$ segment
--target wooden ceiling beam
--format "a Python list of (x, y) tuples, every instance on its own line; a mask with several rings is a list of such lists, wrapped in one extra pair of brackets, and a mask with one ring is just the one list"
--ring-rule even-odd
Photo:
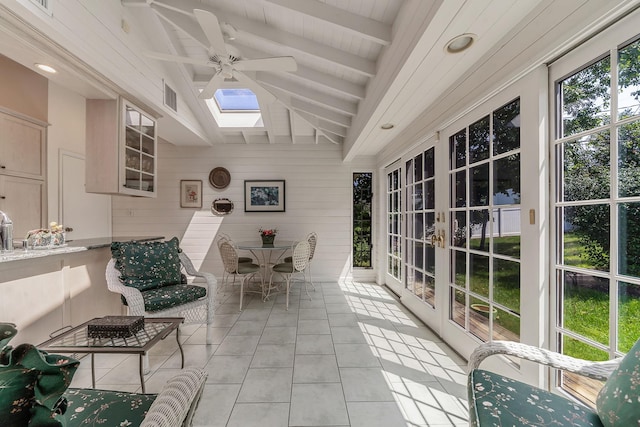
[[(335, 66), (339, 66), (369, 77), (375, 76), (376, 70), (376, 65), (375, 61), (360, 57), (330, 46), (316, 42), (288, 32), (276, 29), (264, 23), (248, 19), (234, 14), (226, 13), (193, 0), (149, 0), (148, 5), (161, 7), (173, 12), (191, 16), (194, 9), (207, 10), (216, 15), (219, 21), (231, 24), (238, 30), (237, 38), (248, 37), (255, 37), (287, 48), (291, 50), (316, 57)], [(191, 26), (198, 26), (192, 19), (190, 25), (182, 28), (185, 32), (190, 33), (187, 29)], [(141, 6), (136, 1), (134, 6)], [(124, 5), (134, 5), (129, 2)]]
[(273, 4), (325, 22), (348, 31), (358, 36), (382, 45), (386, 45), (390, 44), (392, 31), (390, 26), (378, 21), (376, 21), (334, 6), (314, 0), (265, 0)]

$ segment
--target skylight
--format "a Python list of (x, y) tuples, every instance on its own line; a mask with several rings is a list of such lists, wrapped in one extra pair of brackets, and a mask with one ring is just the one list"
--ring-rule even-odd
[(225, 113), (235, 111), (259, 111), (259, 105), (256, 95), (249, 89), (217, 89), (214, 96), (221, 112)]
[(264, 128), (257, 96), (250, 89), (240, 88), (226, 88), (224, 89), (219, 89), (215, 92), (214, 97), (206, 100), (207, 105), (219, 127), (228, 128)]

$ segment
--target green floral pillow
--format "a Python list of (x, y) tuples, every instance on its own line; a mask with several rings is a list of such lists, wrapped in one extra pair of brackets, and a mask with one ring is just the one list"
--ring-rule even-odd
[(162, 242), (114, 242), (111, 246), (112, 256), (115, 260), (115, 267), (120, 271), (122, 283), (128, 286), (136, 287), (141, 291), (158, 288), (167, 285), (179, 284), (181, 279), (178, 239), (175, 237), (168, 241)]
[(640, 426), (640, 341), (639, 339), (625, 356), (618, 367), (614, 371), (598, 394), (596, 402), (596, 410), (602, 422), (605, 427), (617, 427)]
[(3, 416), (3, 426), (25, 426), (60, 427), (61, 423), (55, 419), (56, 413), (62, 413), (66, 407), (66, 400), (61, 396), (69, 385), (80, 361), (71, 358), (47, 353), (39, 350), (31, 344), (21, 344), (14, 349), (6, 346), (0, 357), (0, 411)]

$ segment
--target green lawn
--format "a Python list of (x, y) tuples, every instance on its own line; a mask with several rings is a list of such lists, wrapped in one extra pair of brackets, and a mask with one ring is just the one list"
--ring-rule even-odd
[[(597, 342), (607, 345), (609, 340), (609, 296), (606, 290), (588, 286), (589, 278), (577, 278), (577, 286), (568, 284), (565, 290), (564, 313), (564, 327)], [(494, 260), (494, 301), (512, 309), (516, 313), (520, 313), (520, 278), (519, 263), (510, 261)], [(620, 298), (619, 307), (618, 335), (619, 349), (624, 352), (628, 351), (640, 335), (640, 299), (628, 293), (622, 292), (628, 297)], [(564, 248), (564, 265), (592, 268), (589, 262), (580, 255), (585, 252), (577, 236), (566, 233)], [(593, 360), (608, 360), (607, 354), (579, 341), (568, 338), (564, 340), (564, 352), (575, 357)], [(478, 262), (473, 264), (471, 280), (471, 289), (478, 294), (488, 296), (489, 290), (487, 263)], [(519, 235), (494, 239), (494, 252), (519, 258), (520, 253), (520, 240)], [(519, 319), (500, 311), (498, 321), (503, 326), (519, 334)], [(464, 283), (464, 276), (456, 275), (458, 283)]]

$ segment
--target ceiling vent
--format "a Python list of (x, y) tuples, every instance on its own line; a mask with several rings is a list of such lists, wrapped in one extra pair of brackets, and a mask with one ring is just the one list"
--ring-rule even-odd
[(164, 104), (168, 107), (172, 109), (173, 111), (177, 112), (177, 95), (175, 91), (169, 86), (165, 83), (164, 84)]

